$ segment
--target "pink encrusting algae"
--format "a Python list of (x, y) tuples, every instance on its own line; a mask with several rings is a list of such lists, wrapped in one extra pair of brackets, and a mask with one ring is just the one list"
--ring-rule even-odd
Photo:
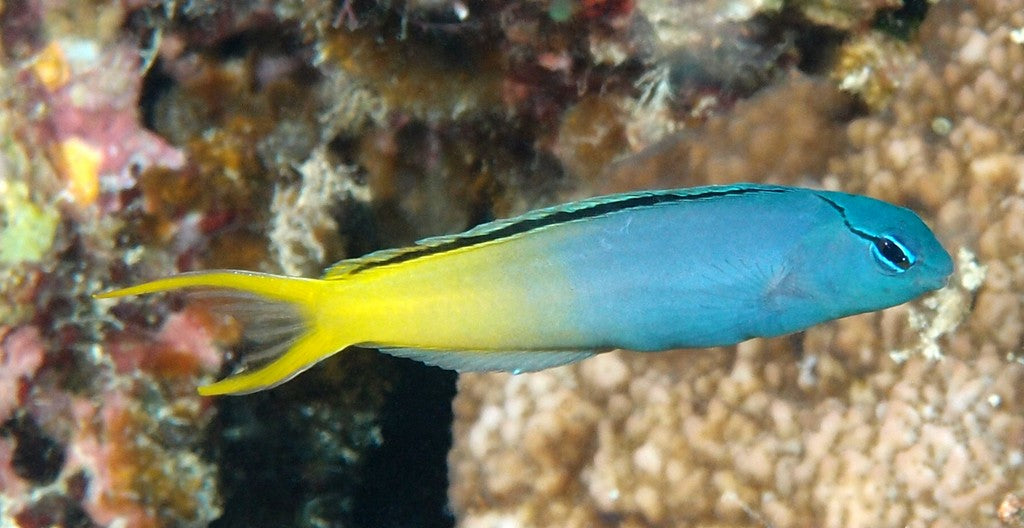
[(26, 388), (31, 382), (42, 363), (45, 351), (38, 328), (31, 326), (26, 326), (14, 329), (0, 326), (0, 423), (8, 420), (17, 408), (24, 403)]
[[(83, 207), (91, 205), (99, 196), (101, 188), (107, 192), (134, 187), (137, 173), (153, 166), (181, 168), (185, 161), (184, 153), (142, 126), (138, 108), (142, 79), (138, 74), (141, 64), (137, 49), (128, 45), (114, 44), (102, 47), (92, 40), (67, 39), (52, 42), (34, 58), (34, 67), (24, 70), (17, 76), (25, 92), (38, 104), (45, 105), (46, 112), (35, 125), (35, 140), (46, 147), (72, 199)], [(51, 70), (60, 70), (59, 76)]]

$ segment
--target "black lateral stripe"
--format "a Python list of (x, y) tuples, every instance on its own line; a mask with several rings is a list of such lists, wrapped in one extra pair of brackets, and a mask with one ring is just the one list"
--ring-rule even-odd
[(520, 221), (511, 223), (496, 229), (478, 234), (454, 237), (438, 244), (414, 246), (389, 258), (367, 262), (349, 269), (346, 274), (352, 274), (378, 267), (405, 262), (430, 255), (434, 255), (487, 242), (518, 235), (549, 226), (592, 218), (612, 213), (670, 203), (704, 200), (723, 197), (762, 193), (783, 193), (792, 190), (784, 187), (731, 187), (722, 186), (696, 193), (688, 193), (667, 191), (642, 194), (623, 195), (619, 200), (599, 201), (577, 209), (555, 209), (544, 215), (524, 218)]
[(873, 242), (878, 242), (880, 238), (857, 228), (852, 225), (848, 220), (845, 208), (844, 208), (832, 200), (820, 195), (816, 195), (821, 199), (827, 203), (839, 213), (845, 226), (854, 234), (860, 237)]

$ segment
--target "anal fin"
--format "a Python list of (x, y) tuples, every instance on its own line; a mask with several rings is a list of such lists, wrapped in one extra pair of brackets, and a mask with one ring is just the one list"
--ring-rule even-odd
[(569, 350), (481, 351), (447, 350), (377, 347), (382, 353), (416, 360), (426, 364), (460, 372), (505, 371), (515, 373), (532, 372), (576, 362), (590, 357), (600, 352), (592, 350)]

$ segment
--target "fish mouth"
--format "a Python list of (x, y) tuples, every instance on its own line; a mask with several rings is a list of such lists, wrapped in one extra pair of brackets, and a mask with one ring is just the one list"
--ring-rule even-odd
[(942, 258), (937, 259), (926, 267), (926, 272), (916, 281), (920, 286), (928, 291), (940, 289), (948, 285), (954, 269), (953, 262), (949, 255), (945, 254)]
[(950, 277), (948, 276), (935, 277), (924, 281), (920, 281), (919, 284), (927, 291), (932, 291), (940, 289), (948, 286)]

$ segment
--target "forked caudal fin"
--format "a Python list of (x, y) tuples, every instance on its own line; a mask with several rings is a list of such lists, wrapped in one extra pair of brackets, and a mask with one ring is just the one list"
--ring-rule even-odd
[(247, 328), (245, 335), (263, 349), (254, 354), (268, 362), (251, 371), (246, 371), (209, 385), (199, 387), (198, 392), (204, 396), (251, 393), (279, 385), (344, 347), (340, 345), (337, 330), (331, 331), (317, 327), (315, 313), (321, 280), (297, 278), (242, 271), (214, 271), (182, 274), (129, 287), (96, 294), (95, 298), (110, 298), (168, 291), (186, 288), (195, 289), (201, 296), (221, 300), (224, 311), (240, 318)]
[(463, 372), (488, 371), (529, 372), (579, 361), (599, 351), (565, 349), (513, 351), (509, 350), (419, 349), (415, 347), (367, 343), (348, 334), (374, 318), (363, 313), (364, 321), (326, 322), (321, 311), (324, 305), (359, 300), (334, 298), (339, 292), (340, 281), (285, 277), (253, 272), (223, 270), (219, 271), (187, 273), (98, 294), (95, 298), (112, 298), (189, 288), (189, 294), (215, 302), (215, 310), (232, 315), (245, 327), (244, 336), (250, 350), (242, 357), (242, 372), (212, 384), (199, 387), (198, 392), (205, 396), (249, 393), (271, 388), (287, 381), (329, 356), (351, 345), (371, 346), (385, 353)]

